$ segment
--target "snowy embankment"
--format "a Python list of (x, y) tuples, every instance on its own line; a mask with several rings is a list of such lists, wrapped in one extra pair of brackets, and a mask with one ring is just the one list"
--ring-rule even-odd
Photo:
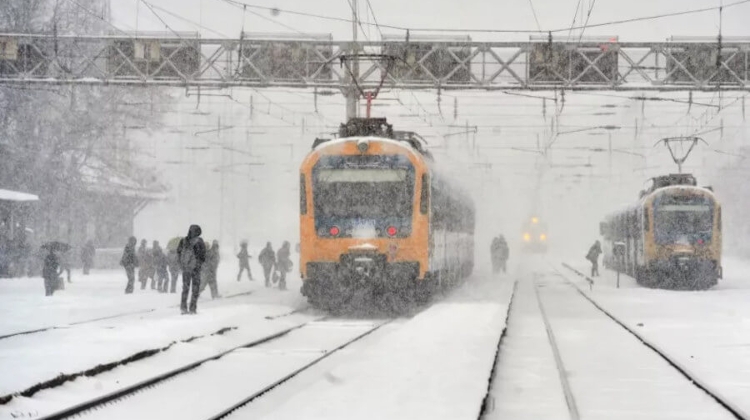
[[(468, 284), (444, 301), (437, 303), (414, 317), (400, 328), (364, 349), (355, 358), (328, 371), (290, 398), (280, 400), (262, 417), (272, 419), (329, 418), (384, 419), (475, 419), (479, 414), (487, 389), (499, 339), (504, 328), (513, 285), (509, 278), (492, 278), (485, 276), (482, 283)], [(239, 409), (233, 418), (247, 418), (249, 412)], [(272, 393), (266, 398), (275, 398)]]
[[(585, 280), (568, 272), (564, 273), (605, 309), (652, 344), (667, 354), (709, 388), (729, 401), (741, 411), (750, 413), (750, 350), (748, 343), (750, 331), (750, 264), (744, 260), (724, 259), (725, 278), (715, 288), (705, 291), (681, 291), (650, 289), (638, 286), (632, 278), (621, 275), (620, 289), (616, 288), (616, 273), (602, 269), (602, 276), (596, 278), (591, 292)], [(584, 273), (587, 268), (586, 264), (576, 263), (572, 267)]]

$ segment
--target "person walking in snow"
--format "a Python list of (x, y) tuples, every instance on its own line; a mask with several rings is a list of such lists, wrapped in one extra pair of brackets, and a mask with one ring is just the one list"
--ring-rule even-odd
[(90, 271), (94, 264), (95, 253), (96, 251), (92, 240), (88, 240), (83, 247), (81, 253), (81, 257), (83, 268), (83, 275), (89, 275)]
[(203, 272), (205, 276), (201, 285), (201, 293), (207, 284), (210, 288), (212, 299), (220, 297), (217, 284), (217, 277), (218, 267), (220, 260), (220, 252), (218, 240), (214, 240), (210, 248), (206, 252), (206, 261), (204, 265)]
[(239, 272), (237, 276), (237, 281), (240, 282), (243, 271), (247, 271), (248, 280), (253, 281), (253, 279), (249, 264), (250, 256), (248, 252), (248, 245), (247, 241), (243, 241), (240, 245), (241, 249), (237, 256), (239, 263)]
[(169, 290), (170, 293), (176, 293), (176, 285), (179, 277), (180, 271), (180, 265), (179, 260), (177, 254), (177, 249), (182, 238), (174, 238), (170, 240), (167, 246), (168, 251), (167, 256), (167, 262), (171, 279)]
[(43, 266), (43, 276), (46, 296), (52, 296), (54, 292), (58, 287), (60, 280), (59, 276), (62, 274), (62, 270), (59, 264), (58, 258), (52, 249), (50, 248), (47, 255), (45, 256)]
[(598, 239), (591, 247), (587, 253), (586, 257), (592, 264), (591, 273), (591, 277), (599, 276), (598, 264), (598, 260), (599, 256), (602, 252), (601, 245)]
[(161, 293), (166, 293), (168, 284), (167, 262), (167, 258), (162, 249), (158, 241), (153, 241), (152, 252), (152, 258), (154, 267), (156, 282), (156, 289)]
[(275, 252), (274, 251), (271, 242), (267, 242), (266, 247), (259, 253), (258, 260), (262, 267), (265, 280), (265, 287), (270, 287), (271, 274), (276, 262)]
[[(202, 231), (199, 225), (191, 225), (188, 232), (187, 236), (180, 241), (177, 252), (183, 276), (183, 286), (181, 300), (181, 311), (184, 315), (188, 313), (193, 314), (197, 314), (197, 301), (200, 293), (201, 269), (206, 259), (206, 247), (201, 237)], [(188, 307), (188, 295), (192, 295)]]
[(120, 264), (125, 270), (127, 278), (127, 283), (125, 291), (125, 294), (132, 294), (133, 292), (135, 280), (135, 269), (138, 265), (138, 260), (135, 248), (138, 240), (134, 237), (130, 237), (127, 244), (124, 249), (121, 259)]
[(276, 269), (279, 274), (279, 290), (286, 290), (286, 277), (287, 273), (291, 272), (293, 264), (290, 257), (291, 253), (290, 248), (290, 243), (286, 240), (278, 251), (276, 255)]
[(141, 289), (145, 289), (146, 287), (151, 267), (152, 256), (150, 251), (147, 247), (147, 240), (143, 238), (136, 254), (139, 262), (138, 280), (141, 284)]

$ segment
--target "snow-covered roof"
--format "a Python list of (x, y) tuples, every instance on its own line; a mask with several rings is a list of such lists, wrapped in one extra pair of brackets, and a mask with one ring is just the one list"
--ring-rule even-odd
[(35, 201), (39, 201), (39, 197), (37, 195), (21, 192), (14, 191), (10, 190), (0, 189), (0, 201), (26, 202)]

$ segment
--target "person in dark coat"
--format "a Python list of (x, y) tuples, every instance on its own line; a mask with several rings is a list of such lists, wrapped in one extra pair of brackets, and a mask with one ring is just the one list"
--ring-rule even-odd
[(179, 261), (176, 249), (169, 249), (167, 256), (167, 260), (169, 271), (171, 278), (170, 293), (176, 293), (176, 286), (179, 275), (181, 270)]
[(44, 259), (42, 275), (43, 274), (45, 289), (45, 296), (52, 296), (54, 292), (58, 287), (59, 282), (59, 277), (62, 273), (62, 270), (59, 264), (58, 258), (52, 249), (50, 249)]
[(499, 236), (493, 239), (491, 247), (492, 260), (493, 264), (493, 271), (498, 273), (501, 269), (503, 272), (507, 272), (507, 261), (509, 257), (509, 248), (506, 240), (503, 235), (499, 235)]
[(293, 264), (290, 257), (291, 252), (290, 249), (290, 243), (286, 240), (278, 251), (276, 255), (276, 268), (279, 275), (279, 290), (286, 290), (286, 277), (287, 273), (291, 272), (292, 266)]
[(263, 268), (263, 270), (265, 281), (265, 287), (270, 287), (270, 277), (274, 266), (276, 262), (276, 257), (271, 242), (267, 242), (266, 246), (260, 253), (258, 257), (259, 262)]
[[(200, 291), (200, 285), (201, 269), (206, 259), (206, 247), (201, 237), (202, 231), (199, 225), (191, 225), (188, 232), (187, 236), (180, 241), (177, 252), (183, 276), (183, 285), (181, 303), (181, 310), (183, 314), (189, 313), (193, 314), (197, 313), (197, 302)], [(191, 294), (190, 302), (188, 307), (188, 295)]]
[(205, 279), (201, 287), (201, 293), (207, 284), (210, 288), (212, 299), (220, 297), (217, 284), (217, 277), (218, 267), (220, 260), (220, 252), (218, 240), (214, 240), (211, 246), (206, 253), (206, 260), (204, 266)]
[(137, 256), (139, 263), (138, 280), (141, 284), (141, 289), (145, 289), (148, 281), (149, 276), (152, 266), (152, 258), (151, 251), (147, 247), (147, 240), (143, 238), (137, 251)]
[(158, 241), (153, 241), (152, 250), (153, 265), (155, 270), (156, 286), (157, 290), (161, 293), (166, 293), (168, 284), (167, 262), (167, 258), (162, 249)]
[(248, 278), (251, 282), (254, 280), (252, 276), (250, 268), (249, 263), (250, 256), (248, 252), (248, 243), (244, 240), (240, 245), (241, 249), (237, 256), (239, 263), (239, 272), (237, 278), (238, 283), (241, 279), (242, 272), (246, 270)]
[(135, 280), (135, 269), (139, 264), (135, 248), (138, 240), (134, 237), (130, 237), (127, 244), (124, 249), (121, 259), (120, 264), (125, 269), (128, 282), (127, 283), (125, 291), (126, 294), (132, 294), (133, 292)]
[(81, 258), (83, 266), (83, 275), (89, 275), (90, 270), (94, 264), (95, 253), (96, 251), (92, 240), (88, 240), (83, 247), (81, 253)]
[(598, 260), (599, 256), (602, 252), (601, 245), (598, 239), (591, 247), (587, 253), (586, 258), (592, 263), (591, 276), (594, 277), (599, 276), (598, 264)]

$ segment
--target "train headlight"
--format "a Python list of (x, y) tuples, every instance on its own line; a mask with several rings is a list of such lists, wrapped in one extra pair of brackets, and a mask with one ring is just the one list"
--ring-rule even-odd
[(528, 233), (524, 233), (523, 238), (524, 242), (530, 242), (531, 240), (531, 235)]
[(392, 237), (395, 236), (398, 232), (397, 228), (393, 226), (391, 226), (386, 229), (387, 234)]
[(369, 148), (369, 142), (365, 140), (362, 140), (357, 143), (357, 148), (359, 151), (359, 152), (363, 154), (367, 152)]
[(541, 234), (539, 237), (540, 241), (545, 242), (547, 238), (546, 234)]
[(340, 233), (340, 229), (336, 226), (332, 226), (329, 230), (330, 235), (333, 236), (338, 236)]

